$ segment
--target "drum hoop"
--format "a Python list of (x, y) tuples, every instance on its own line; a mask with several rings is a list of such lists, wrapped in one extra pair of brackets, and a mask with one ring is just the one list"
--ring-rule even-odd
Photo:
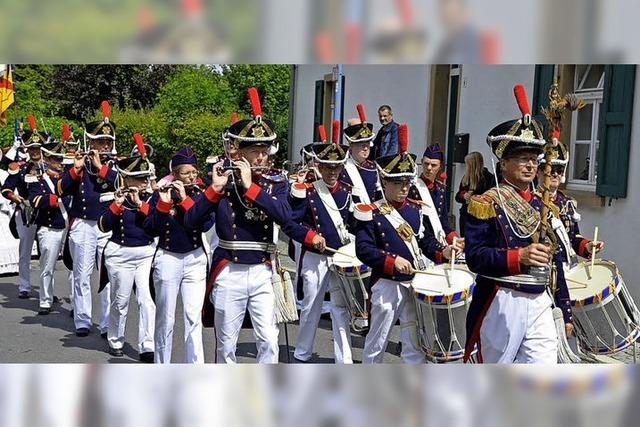
[(472, 283), (470, 287), (467, 289), (451, 294), (427, 295), (420, 292), (414, 288), (414, 293), (416, 298), (420, 301), (436, 304), (450, 304), (462, 301), (468, 300), (473, 293), (473, 291), (476, 283)]
[(634, 343), (640, 336), (640, 325), (633, 328), (631, 333), (621, 341), (612, 349), (608, 347), (594, 347), (586, 345), (586, 349), (590, 352), (600, 354), (608, 354), (617, 352), (622, 350), (628, 347)]
[(582, 307), (601, 302), (609, 296), (618, 292), (621, 283), (624, 283), (621, 278), (619, 271), (616, 266), (612, 280), (599, 292), (594, 295), (578, 300), (572, 300), (571, 303), (573, 307)]

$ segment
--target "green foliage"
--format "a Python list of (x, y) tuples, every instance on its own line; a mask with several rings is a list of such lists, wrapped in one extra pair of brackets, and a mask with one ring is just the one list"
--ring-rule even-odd
[(31, 112), (38, 120), (43, 117), (47, 127), (59, 140), (63, 121), (73, 125), (75, 137), (83, 138), (83, 123), (101, 118), (99, 107), (102, 99), (108, 99), (112, 105), (111, 118), (116, 125), (118, 155), (128, 155), (134, 146), (133, 135), (137, 131), (154, 150), (153, 159), (160, 177), (168, 172), (168, 162), (173, 153), (184, 144), (195, 150), (202, 168), (208, 155), (223, 153), (221, 134), (229, 124), (231, 112), (238, 112), (241, 119), (249, 117), (251, 112), (246, 89), (256, 85), (261, 96), (264, 117), (275, 122), (280, 148), (277, 160), (282, 161), (286, 156), (286, 147), (289, 105), (290, 65), (237, 65), (225, 66), (181, 65), (177, 66), (109, 65), (34, 65), (30, 66), (16, 66), (17, 81), (16, 85), (17, 107), (11, 107), (8, 112), (9, 125), (0, 129), (0, 146), (10, 145), (13, 140), (13, 117), (24, 117)]

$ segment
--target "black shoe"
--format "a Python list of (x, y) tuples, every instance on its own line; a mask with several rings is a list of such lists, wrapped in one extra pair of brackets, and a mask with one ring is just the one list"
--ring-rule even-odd
[(53, 303), (58, 304), (61, 302), (60, 298), (56, 296), (54, 296), (53, 299)]
[(144, 363), (154, 363), (154, 352), (142, 352), (144, 353), (140, 353), (139, 358), (140, 361)]
[(51, 310), (51, 308), (49, 307), (40, 307), (39, 311), (38, 312), (39, 315), (46, 315), (50, 314)]
[(307, 364), (311, 362), (311, 358), (308, 360), (303, 360), (299, 359), (294, 356), (293, 359), (294, 362), (292, 363), (299, 364)]
[(76, 329), (76, 336), (81, 337), (85, 337), (89, 335), (89, 329), (87, 328), (80, 328)]
[(110, 347), (109, 350), (109, 354), (115, 357), (123, 357), (123, 353), (122, 349), (115, 349)]
[(107, 332), (104, 332), (100, 334), (101, 338), (106, 339), (107, 339), (107, 334), (108, 336)]
[(27, 291), (20, 291), (19, 294), (19, 299), (29, 299), (29, 292)]

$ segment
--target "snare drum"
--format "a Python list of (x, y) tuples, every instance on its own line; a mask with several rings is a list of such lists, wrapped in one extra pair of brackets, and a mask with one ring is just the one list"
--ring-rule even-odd
[(333, 254), (330, 258), (330, 268), (335, 271), (340, 281), (339, 289), (343, 297), (351, 317), (351, 327), (355, 332), (360, 333), (364, 331), (368, 328), (369, 307), (369, 296), (364, 283), (369, 279), (371, 272), (368, 266), (364, 264), (356, 257), (355, 246), (355, 241), (349, 244), (340, 248), (338, 253)]
[(414, 291), (418, 322), (418, 336), (421, 347), (428, 359), (439, 362), (444, 362), (457, 360), (463, 358), (466, 339), (466, 318), (473, 291), (476, 276), (467, 269), (455, 268), (452, 276), (449, 264), (442, 264), (429, 269), (424, 273), (416, 273), (412, 286)]
[(614, 262), (602, 260), (596, 260), (592, 270), (590, 261), (583, 261), (567, 271), (565, 276), (573, 308), (576, 335), (582, 348), (588, 352), (600, 354), (614, 353), (627, 347), (637, 340), (640, 335), (640, 313), (627, 290), (622, 277)]

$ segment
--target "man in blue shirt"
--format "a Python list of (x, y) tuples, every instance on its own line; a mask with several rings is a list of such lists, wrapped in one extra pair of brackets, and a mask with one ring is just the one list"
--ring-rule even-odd
[(398, 124), (393, 119), (393, 115), (391, 107), (388, 105), (383, 105), (379, 107), (378, 112), (379, 120), (382, 126), (378, 132), (374, 140), (371, 159), (385, 156), (398, 154)]

